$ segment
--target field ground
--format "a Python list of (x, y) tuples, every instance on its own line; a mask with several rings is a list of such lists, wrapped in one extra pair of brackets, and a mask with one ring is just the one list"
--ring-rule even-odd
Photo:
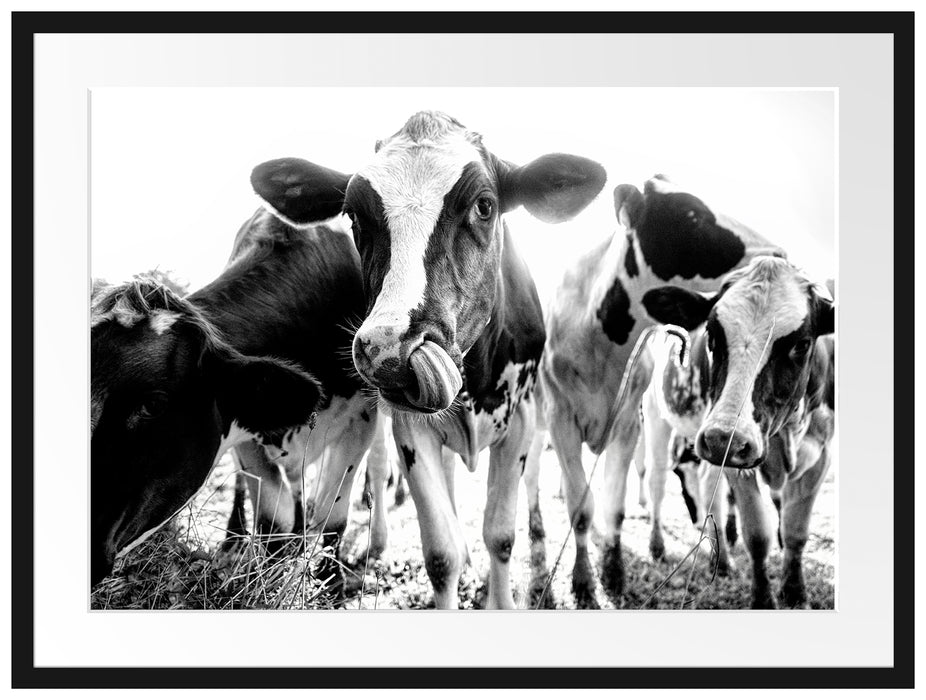
[[(220, 548), (234, 492), (234, 466), (227, 454), (199, 494), (164, 533), (130, 553), (111, 576), (92, 592), (93, 608), (322, 608), (331, 605), (324, 583), (309, 577), (303, 556), (268, 560), (253, 540), (229, 554)], [(365, 562), (369, 512), (361, 500), (362, 472), (354, 483), (352, 515), (345, 538), (347, 609), (412, 609), (433, 607), (429, 583), (423, 564), (415, 508), (410, 498), (397, 507), (391, 490), (387, 493), (389, 544), (380, 561)], [(599, 587), (597, 597), (600, 608), (680, 608), (685, 598), (691, 557), (654, 596), (654, 592), (698, 541), (699, 533), (688, 517), (676, 476), (669, 475), (664, 509), (665, 561), (653, 562), (648, 552), (650, 528), (647, 513), (637, 504), (638, 478), (631, 467), (628, 486), (627, 513), (622, 536), (626, 571), (624, 593), (618, 601), (610, 600)], [(460, 463), (456, 472), (456, 499), (471, 557), (460, 582), (460, 608), (482, 608), (489, 560), (481, 536), (488, 456), (485, 452), (475, 473), (470, 473)], [(834, 464), (817, 500), (803, 562), (810, 606), (814, 610), (835, 608), (836, 501)], [(564, 501), (559, 496), (559, 467), (554, 453), (548, 449), (541, 455), (541, 505), (546, 533), (546, 563), (552, 567), (565, 540), (565, 548), (550, 587), (556, 609), (576, 608), (570, 585), (574, 548)], [(686, 595), (691, 607), (706, 609), (750, 607), (751, 564), (740, 540), (730, 553), (736, 568), (729, 576), (711, 579), (708, 545), (703, 545)], [(511, 576), (516, 605), (526, 609), (531, 588), (531, 547), (528, 539), (526, 495), (522, 486), (519, 499), (516, 537), (511, 560)], [(321, 549), (314, 534), (304, 540), (314, 567), (331, 553)], [(768, 563), (773, 589), (777, 591), (781, 554), (775, 543)], [(587, 451), (584, 456), (587, 472), (591, 470), (595, 458)], [(595, 473), (593, 493), (599, 493), (601, 473)], [(595, 563), (598, 557), (593, 537), (590, 552)]]

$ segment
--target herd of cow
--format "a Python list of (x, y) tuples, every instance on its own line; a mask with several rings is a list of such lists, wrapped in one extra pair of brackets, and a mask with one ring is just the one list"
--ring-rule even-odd
[[(386, 547), (386, 457), (376, 442), (380, 414), (390, 414), (400, 466), (416, 508), (424, 560), (437, 608), (458, 608), (458, 580), (469, 555), (454, 502), (453, 471), (457, 455), (474, 471), (484, 448), (490, 450), (483, 536), (489, 559), (487, 607), (514, 608), (509, 573), (520, 481), (527, 484), (531, 539), (544, 537), (537, 490), (540, 452), (547, 432), (559, 460), (576, 549), (571, 585), (578, 607), (595, 606), (595, 572), (586, 547), (595, 507), (582, 457), (582, 445), (604, 458), (600, 578), (607, 593), (620, 594), (624, 584), (621, 535), (629, 463), (646, 466), (652, 499), (652, 555), (664, 553), (660, 511), (668, 472), (682, 465), (693, 517), (723, 523), (733, 501), (753, 566), (753, 607), (806, 604), (801, 561), (814, 501), (829, 465), (834, 416), (834, 305), (832, 292), (808, 279), (777, 246), (656, 174), (642, 189), (622, 184), (613, 191), (618, 231), (566, 271), (544, 316), (529, 270), (513, 245), (503, 214), (521, 206), (539, 220), (553, 224), (574, 218), (599, 194), (607, 177), (602, 166), (583, 157), (552, 153), (518, 166), (488, 151), (480, 136), (444, 114), (422, 111), (377, 146), (371, 161), (350, 176), (294, 157), (270, 161), (254, 168), (250, 182), (265, 204), (240, 228), (226, 268), (218, 278), (184, 298), (147, 279), (93, 290), (91, 310), (91, 584), (111, 574), (114, 560), (167, 522), (192, 498), (229, 447), (248, 485), (255, 531), (271, 550), (292, 533), (322, 527), (335, 550), (347, 525), (351, 484), (365, 455), (373, 503), (373, 554)], [(765, 561), (775, 530), (784, 550), (781, 591), (771, 591)], [(310, 501), (304, 493), (303, 467), (325, 454)], [(763, 480), (779, 509), (780, 525), (771, 521), (764, 503)], [(723, 533), (717, 541), (717, 565), (728, 565)], [(236, 506), (228, 529), (239, 533), (245, 526)]]

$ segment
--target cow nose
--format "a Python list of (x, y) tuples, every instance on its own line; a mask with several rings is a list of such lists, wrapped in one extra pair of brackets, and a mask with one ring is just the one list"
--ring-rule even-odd
[(758, 453), (757, 445), (744, 433), (737, 431), (732, 431), (719, 427), (708, 427), (701, 432), (698, 438), (696, 451), (699, 457), (713, 464), (736, 468), (749, 468), (755, 464)]
[(407, 359), (402, 357), (403, 348), (398, 330), (390, 326), (377, 325), (377, 326), (362, 327), (356, 334), (353, 345), (353, 358), (357, 371), (368, 381), (381, 388), (399, 388), (408, 384), (412, 379)]

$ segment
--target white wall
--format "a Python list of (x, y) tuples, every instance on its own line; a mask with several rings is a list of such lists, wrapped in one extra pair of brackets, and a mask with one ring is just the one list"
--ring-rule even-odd
[(375, 141), (396, 132), (413, 112), (423, 109), (441, 109), (483, 135), (486, 146), (499, 156), (520, 164), (552, 150), (589, 156), (605, 164), (610, 179), (600, 197), (574, 222), (557, 226), (542, 225), (520, 210), (508, 216), (510, 225), (544, 299), (556, 284), (566, 263), (615, 230), (612, 189), (623, 182), (638, 185), (655, 173), (662, 172), (707, 202), (787, 248), (794, 259), (820, 278), (835, 275), (835, 96), (833, 92), (694, 89), (564, 88), (389, 88), (219, 89), (110, 88), (93, 90), (91, 108), (91, 273), (114, 282), (154, 267), (174, 272), (196, 289), (222, 270), (238, 227), (259, 204), (248, 183), (253, 165), (280, 156), (298, 156), (351, 173), (371, 156)]

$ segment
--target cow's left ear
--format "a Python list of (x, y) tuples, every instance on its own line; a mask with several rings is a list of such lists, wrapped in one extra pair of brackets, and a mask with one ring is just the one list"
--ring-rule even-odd
[(659, 323), (677, 325), (689, 331), (693, 330), (705, 322), (719, 295), (715, 294), (709, 297), (675, 286), (665, 286), (649, 290), (643, 295), (642, 302), (647, 314)]
[(815, 300), (814, 321), (814, 333), (819, 336), (835, 333), (835, 306), (834, 302), (822, 296), (818, 295)]
[(251, 182), (254, 191), (272, 207), (288, 223), (302, 225), (330, 219), (340, 213), (343, 206), (345, 192), (350, 176), (299, 158), (283, 158), (265, 162), (252, 169)]
[(218, 409), (226, 420), (235, 421), (244, 429), (253, 433), (263, 433), (286, 430), (306, 424), (314, 413), (321, 398), (321, 386), (313, 376), (286, 362), (271, 358), (259, 358), (237, 355), (230, 356), (214, 352), (205, 362), (206, 371), (216, 390)]
[(606, 181), (606, 171), (600, 164), (587, 158), (565, 154), (547, 154), (524, 166), (514, 167), (502, 162), (500, 169), (500, 205), (503, 212), (512, 210), (522, 205), (535, 217), (547, 223), (560, 223), (571, 219), (580, 213), (601, 191)]

